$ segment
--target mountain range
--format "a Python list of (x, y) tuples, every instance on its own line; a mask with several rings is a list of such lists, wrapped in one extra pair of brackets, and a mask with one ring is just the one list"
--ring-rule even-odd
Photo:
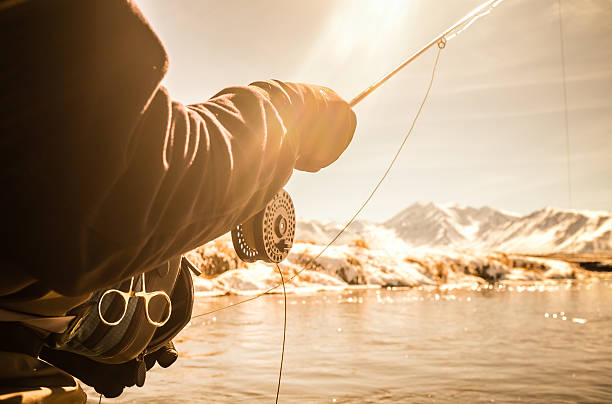
[[(411, 247), (445, 248), (487, 250), (534, 254), (565, 253), (612, 253), (612, 216), (610, 212), (602, 211), (572, 210), (548, 207), (525, 215), (516, 214), (485, 207), (475, 208), (455, 204), (441, 205), (430, 203), (414, 203), (385, 222), (377, 223), (357, 221), (337, 240), (341, 244), (347, 244), (359, 239), (369, 243), (380, 244), (402, 242)], [(343, 224), (332, 222), (322, 222), (314, 220), (298, 220), (296, 232), (296, 240), (324, 244), (330, 241), (342, 228)]]

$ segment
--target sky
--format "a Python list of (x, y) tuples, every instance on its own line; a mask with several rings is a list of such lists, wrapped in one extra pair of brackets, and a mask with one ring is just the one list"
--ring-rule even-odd
[[(485, 206), (524, 214), (547, 206), (612, 211), (612, 4), (610, 0), (562, 0), (567, 87), (572, 203), (569, 203), (558, 0), (507, 0), (450, 42), (441, 54), (433, 87), (422, 113), (396, 165), (360, 218), (383, 222), (414, 202), (454, 203), (476, 207)], [(348, 101), (484, 1), (478, 0), (326, 0), (295, 1), (281, 0), (173, 0), (136, 0), (165, 46), (171, 62), (164, 84), (174, 99), (186, 103), (203, 102), (225, 87), (271, 78), (329, 86)], [(345, 221), (357, 210), (380, 178), (410, 126), (428, 85), (436, 50), (428, 51), (355, 107), (358, 125), (352, 144), (335, 164), (314, 174), (295, 172), (286, 188), (293, 198), (298, 218)]]

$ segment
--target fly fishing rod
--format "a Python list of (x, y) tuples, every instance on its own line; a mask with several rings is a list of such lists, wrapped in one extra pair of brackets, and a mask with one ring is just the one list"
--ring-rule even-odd
[[(248, 221), (238, 225), (232, 230), (232, 240), (237, 254), (243, 261), (252, 262), (259, 260), (270, 263), (280, 263), (288, 254), (293, 244), (295, 233), (295, 211), (291, 199), (286, 191), (281, 190), (269, 204), (260, 212)], [(410, 63), (436, 44), (441, 49), (445, 47), (447, 42), (454, 38), (474, 23), (478, 19), (488, 14), (504, 0), (487, 0), (433, 39), (426, 45), (386, 75), (363, 91), (349, 102), (352, 108)], [(284, 282), (288, 283), (306, 269), (328, 249), (354, 221), (376, 192), (394, 164), (412, 130), (424, 103), (422, 103), (409, 131), (389, 165), (386, 171), (363, 204), (346, 224), (317, 255), (312, 258), (298, 271)], [(226, 306), (192, 316), (192, 319), (212, 314), (256, 299), (280, 287), (283, 283), (279, 283), (259, 294)]]
[(286, 258), (294, 242), (296, 221), (294, 206), (289, 194), (284, 190), (280, 191), (264, 209), (246, 222), (238, 225), (232, 231), (232, 241), (238, 256), (245, 262), (254, 262), (259, 260), (275, 264), (281, 278), (281, 282), (261, 293), (249, 298), (207, 312), (192, 316), (192, 319), (221, 311), (258, 298), (282, 286), (284, 299), (284, 313), (283, 334), (280, 367), (276, 395), (276, 403), (278, 403), (283, 365), (287, 320), (287, 306), (285, 284), (295, 278), (319, 258), (340, 236), (353, 222), (373, 197), (389, 173), (402, 150), (416, 123), (431, 90), (441, 50), (445, 47), (447, 42), (457, 36), (479, 18), (488, 14), (504, 0), (489, 0), (473, 10), (435, 38), (389, 73), (370, 86), (348, 103), (352, 108), (410, 63), (432, 47), (437, 44), (438, 50), (427, 90), (409, 129), (388, 167), (368, 197), (345, 225), (324, 247), (320, 252), (313, 257), (299, 270), (286, 280), (278, 264)]
[(452, 39), (468, 27), (479, 18), (488, 14), (504, 0), (488, 0), (467, 14), (453, 25), (444, 31), (394, 69), (375, 83), (363, 91), (350, 101), (349, 104), (352, 108), (378, 88), (397, 73), (425, 52), (436, 44), (443, 49), (447, 41)]
[[(287, 317), (287, 306), (285, 284), (295, 278), (319, 258), (340, 236), (354, 221), (372, 198), (390, 171), (403, 148), (414, 127), (432, 87), (441, 49), (445, 47), (447, 42), (457, 36), (479, 18), (488, 14), (504, 0), (489, 0), (470, 12), (453, 25), (434, 38), (426, 45), (386, 75), (363, 91), (348, 103), (352, 108), (405, 67), (436, 44), (439, 48), (434, 64), (430, 81), (424, 97), (408, 131), (385, 172), (364, 202), (347, 223), (317, 255), (312, 258), (298, 271), (285, 281), (281, 268), (278, 264), (286, 258), (294, 242), (296, 221), (294, 206), (289, 194), (283, 189), (261, 211), (247, 221), (237, 225), (232, 230), (232, 242), (239, 258), (246, 262), (254, 262), (259, 260), (269, 263), (275, 264), (282, 282), (254, 296), (204, 313), (193, 315), (192, 319), (212, 314), (256, 299), (282, 286), (284, 299), (284, 317), (281, 361), (275, 401), (278, 402), (284, 358)], [(188, 265), (199, 272), (189, 260), (185, 260)], [(98, 401), (102, 402), (102, 393)]]
[[(235, 226), (232, 230), (232, 239), (235, 250), (240, 259), (246, 262), (254, 262), (259, 260), (270, 263), (279, 263), (287, 257), (294, 241), (296, 221), (294, 206), (290, 196), (285, 190), (281, 190), (264, 209), (246, 222)], [(488, 14), (504, 0), (487, 0), (444, 31), (386, 75), (370, 86), (350, 101), (349, 104), (352, 108), (405, 67), (435, 45), (441, 49), (445, 47), (447, 42), (455, 37), (478, 19)], [(316, 257), (307, 264), (304, 269), (323, 253), (344, 231), (355, 220), (354, 216), (347, 224)], [(278, 284), (262, 294), (266, 294), (282, 285)], [(371, 196), (365, 201), (365, 205), (369, 202)], [(354, 215), (356, 216), (361, 212), (362, 208)]]

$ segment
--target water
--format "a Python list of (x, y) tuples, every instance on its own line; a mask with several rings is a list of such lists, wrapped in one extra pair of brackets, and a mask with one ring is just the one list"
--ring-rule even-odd
[[(319, 293), (307, 296), (289, 295), (286, 354), (279, 402), (322, 403), (510, 403), (521, 402), (538, 403), (612, 403), (612, 281), (594, 281), (575, 284), (568, 282), (539, 284), (535, 286), (507, 286), (499, 288), (440, 292), (435, 290), (353, 290)], [(181, 357), (170, 369), (155, 368), (148, 373), (145, 388), (129, 388), (116, 402), (199, 402), (203, 403), (274, 402), (279, 368), (283, 313), (282, 296), (273, 295), (194, 321), (176, 340)], [(240, 297), (227, 296), (218, 298), (199, 298), (193, 310), (198, 313), (236, 301)]]

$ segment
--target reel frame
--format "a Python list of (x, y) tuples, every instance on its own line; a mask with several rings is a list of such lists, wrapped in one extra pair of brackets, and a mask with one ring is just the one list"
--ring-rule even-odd
[(282, 188), (274, 197), (265, 208), (250, 219), (232, 229), (231, 234), (234, 248), (239, 258), (244, 261), (250, 263), (260, 260), (269, 263), (279, 263), (287, 257), (294, 241), (296, 221), (294, 205), (287, 191)]

